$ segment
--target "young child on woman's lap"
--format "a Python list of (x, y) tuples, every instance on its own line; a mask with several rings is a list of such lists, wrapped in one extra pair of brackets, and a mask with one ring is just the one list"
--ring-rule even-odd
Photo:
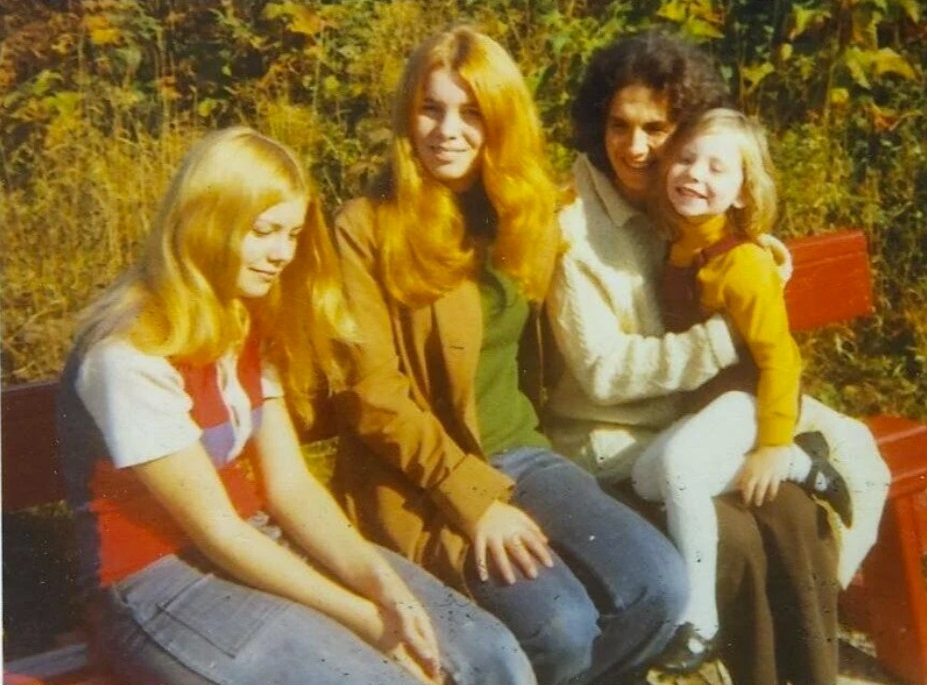
[(657, 212), (672, 241), (663, 279), (663, 315), (668, 330), (683, 330), (717, 312), (725, 313), (750, 351), (749, 358), (692, 393), (693, 411), (666, 429), (636, 462), (633, 474), (634, 489), (645, 499), (665, 502), (669, 533), (685, 559), (690, 585), (690, 599), (675, 636), (658, 664), (668, 672), (685, 672), (697, 669), (714, 651), (719, 622), (714, 598), (718, 533), (712, 496), (739, 489), (746, 504), (759, 506), (775, 497), (782, 480), (794, 481), (828, 503), (849, 526), (852, 511), (846, 484), (827, 459), (827, 446), (816, 433), (795, 438), (800, 402), (801, 357), (789, 330), (782, 283), (772, 255), (755, 241), (772, 228), (776, 214), (776, 189), (765, 137), (758, 125), (734, 109), (712, 109), (677, 134), (666, 151), (661, 168)]

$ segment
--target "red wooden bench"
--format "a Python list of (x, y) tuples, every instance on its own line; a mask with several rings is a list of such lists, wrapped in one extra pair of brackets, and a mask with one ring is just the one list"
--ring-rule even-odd
[[(865, 561), (861, 572), (840, 599), (844, 620), (868, 632), (875, 643), (878, 658), (886, 669), (912, 685), (927, 685), (927, 586), (924, 581), (922, 559), (927, 547), (927, 426), (904, 418), (880, 416), (866, 419), (894, 476), (877, 543)], [(786, 292), (793, 329), (806, 330), (872, 313), (873, 306), (867, 244), (860, 231), (844, 231), (789, 241), (796, 268)], [(55, 457), (54, 405), (55, 383), (40, 383), (3, 389), (2, 400), (3, 511), (13, 511), (62, 499), (63, 490)], [(4, 682), (8, 685), (120, 685), (88, 664), (85, 645), (78, 643), (4, 665)]]

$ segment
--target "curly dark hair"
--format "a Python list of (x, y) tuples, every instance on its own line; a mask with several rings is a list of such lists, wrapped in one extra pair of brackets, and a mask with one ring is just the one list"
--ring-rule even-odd
[(620, 39), (598, 50), (593, 54), (571, 109), (574, 131), (574, 145), (578, 151), (585, 153), (596, 167), (608, 176), (613, 175), (604, 144), (607, 112), (614, 94), (628, 85), (643, 85), (667, 97), (669, 120), (678, 124), (709, 109), (731, 105), (728, 89), (714, 60), (705, 52), (682, 37), (656, 31), (647, 31)]

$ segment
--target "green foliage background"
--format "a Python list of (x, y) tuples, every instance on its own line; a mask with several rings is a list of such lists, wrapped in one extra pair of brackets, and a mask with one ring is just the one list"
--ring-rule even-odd
[(303, 1), (215, 0), (0, 0), (3, 42), (0, 52), (0, 225), (2, 229), (2, 378), (6, 384), (54, 376), (70, 344), (74, 315), (132, 259), (167, 180), (185, 150), (205, 129), (237, 122), (248, 123), (294, 147), (312, 170), (331, 209), (359, 190), (387, 148), (390, 96), (408, 50), (425, 36), (458, 21), (472, 23), (504, 43), (519, 62), (533, 90), (548, 132), (550, 158), (565, 180), (571, 159), (568, 105), (590, 52), (620, 35), (655, 24), (683, 32), (716, 55), (743, 109), (760, 116), (771, 132), (784, 197), (781, 235), (809, 234), (843, 226), (861, 227), (869, 236), (877, 282), (877, 314), (802, 338), (812, 392), (836, 407), (856, 413), (891, 412), (927, 417), (927, 219), (927, 25), (916, 0), (384, 0)]

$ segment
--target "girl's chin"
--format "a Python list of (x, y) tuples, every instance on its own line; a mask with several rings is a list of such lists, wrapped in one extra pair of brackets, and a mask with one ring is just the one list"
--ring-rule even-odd
[(674, 205), (674, 209), (676, 213), (685, 218), (693, 219), (705, 216), (704, 208), (698, 208), (687, 205)]

